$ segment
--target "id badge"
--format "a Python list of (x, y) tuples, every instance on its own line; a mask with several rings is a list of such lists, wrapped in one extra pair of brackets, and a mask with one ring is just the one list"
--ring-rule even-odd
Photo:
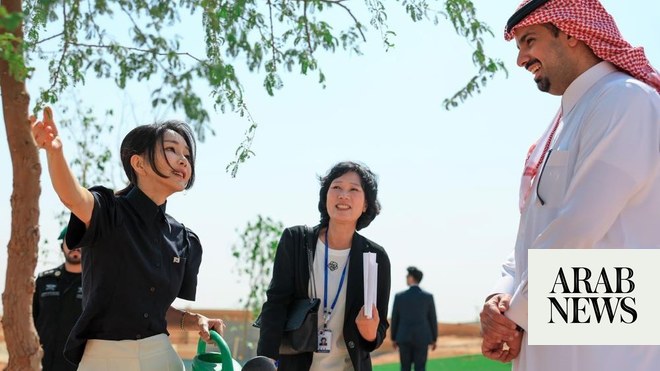
[(332, 337), (332, 333), (329, 329), (326, 329), (319, 331), (318, 339), (317, 352), (320, 353), (328, 353), (331, 351)]

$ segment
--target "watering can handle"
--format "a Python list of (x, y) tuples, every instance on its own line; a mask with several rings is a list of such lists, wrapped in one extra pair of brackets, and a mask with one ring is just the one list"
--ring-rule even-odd
[[(230, 350), (227, 344), (223, 338), (214, 330), (210, 330), (210, 336), (212, 340), (216, 343), (220, 351), (220, 355), (222, 360), (222, 371), (234, 371), (233, 361)], [(197, 354), (201, 354), (206, 353), (206, 343), (201, 337), (198, 342), (197, 350)]]

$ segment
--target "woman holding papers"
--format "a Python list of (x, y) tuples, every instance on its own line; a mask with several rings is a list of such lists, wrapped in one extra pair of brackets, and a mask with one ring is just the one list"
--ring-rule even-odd
[[(257, 354), (271, 358), (281, 370), (372, 370), (370, 352), (382, 345), (388, 327), (387, 314), (390, 291), (390, 262), (384, 248), (355, 232), (368, 226), (380, 211), (380, 204), (377, 198), (377, 183), (375, 175), (364, 165), (352, 162), (341, 162), (332, 167), (325, 176), (320, 178), (321, 187), (318, 207), (321, 217), (320, 224), (312, 228), (297, 226), (285, 229), (279, 243), (274, 263), (273, 274), (261, 315), (261, 330)], [(322, 300), (318, 312), (318, 346), (316, 351), (289, 355), (279, 354), (289, 305), (293, 300), (316, 296)], [(312, 256), (312, 271), (310, 275), (306, 245)], [(370, 308), (365, 308), (365, 303), (373, 303)]]

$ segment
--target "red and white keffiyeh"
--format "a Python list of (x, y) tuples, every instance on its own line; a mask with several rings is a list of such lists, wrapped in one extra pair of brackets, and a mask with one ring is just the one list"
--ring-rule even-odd
[[(504, 38), (508, 41), (512, 40), (517, 28), (538, 24), (551, 23), (565, 33), (586, 43), (598, 57), (611, 63), (654, 88), (660, 93), (660, 75), (651, 65), (645, 55), (643, 47), (633, 47), (623, 39), (613, 18), (604, 8), (598, 0), (550, 0), (536, 9), (509, 30), (505, 30)], [(521, 211), (530, 195), (533, 181), (546, 154), (560, 118), (559, 113), (539, 141), (530, 148), (521, 181), (520, 196), (520, 205)], [(525, 0), (519, 5), (520, 9), (532, 0)]]
[[(633, 47), (623, 39), (613, 18), (604, 8), (598, 0), (551, 0), (532, 12), (504, 35), (507, 41), (513, 39), (516, 28), (538, 24), (551, 23), (567, 34), (586, 43), (599, 58), (610, 62), (640, 80), (653, 87), (660, 93), (660, 75), (651, 65), (645, 55), (643, 47)], [(531, 1), (525, 0), (518, 9)]]
[(528, 199), (531, 192), (533, 182), (538, 172), (540, 167), (549, 151), (553, 139), (558, 129), (561, 119), (561, 110), (556, 115), (551, 124), (546, 130), (539, 140), (531, 146), (528, 152), (523, 173), (521, 177), (519, 199), (519, 207), (521, 211), (524, 207)]

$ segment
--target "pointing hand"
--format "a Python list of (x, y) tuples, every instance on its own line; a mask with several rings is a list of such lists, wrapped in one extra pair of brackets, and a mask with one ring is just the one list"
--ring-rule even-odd
[(59, 136), (58, 131), (53, 119), (53, 114), (50, 107), (45, 107), (42, 120), (38, 121), (36, 116), (30, 116), (30, 122), (32, 126), (31, 128), (33, 137), (38, 148), (42, 148), (49, 152), (55, 150), (61, 150), (62, 146), (62, 143)]

